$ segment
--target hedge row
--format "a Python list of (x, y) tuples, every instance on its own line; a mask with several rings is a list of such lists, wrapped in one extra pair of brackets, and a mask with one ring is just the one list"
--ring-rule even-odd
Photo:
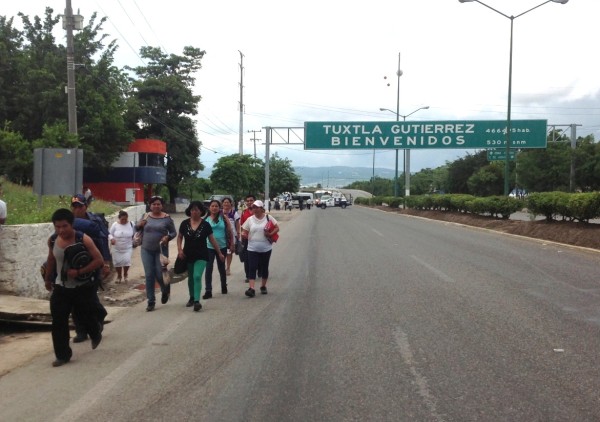
[(513, 213), (526, 207), (533, 216), (543, 215), (548, 221), (559, 219), (573, 221), (587, 222), (591, 219), (600, 218), (600, 192), (579, 193), (549, 192), (532, 193), (525, 200), (502, 196), (478, 197), (462, 194), (422, 195), (405, 197), (381, 196), (369, 198), (356, 198), (354, 202), (358, 204), (377, 206), (385, 205), (395, 208), (400, 207), (405, 199), (406, 208), (421, 210), (434, 210), (470, 213), (506, 219)]
[(498, 218), (508, 219), (511, 214), (523, 208), (523, 202), (517, 199), (503, 196), (477, 197), (471, 195), (459, 194), (444, 194), (440, 195), (429, 195), (411, 196), (406, 199), (406, 207), (412, 209), (435, 210), (450, 211), (468, 213), (491, 216)]
[(545, 216), (548, 221), (560, 218), (563, 220), (587, 222), (591, 219), (600, 218), (600, 192), (575, 193), (555, 192), (545, 192), (543, 193), (532, 193), (526, 198), (527, 207), (530, 213), (536, 216), (539, 215)]

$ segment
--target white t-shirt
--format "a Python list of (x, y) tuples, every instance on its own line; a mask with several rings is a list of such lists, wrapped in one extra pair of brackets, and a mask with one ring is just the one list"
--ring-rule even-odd
[[(7, 207), (5, 202), (1, 200), (0, 201), (0, 220), (6, 219), (7, 215)], [(2, 224), (1, 221), (0, 224)]]
[[(267, 215), (265, 214), (262, 219), (258, 219), (253, 215), (246, 220), (242, 226), (242, 229), (249, 231), (248, 238), (248, 251), (257, 252), (266, 252), (272, 249), (272, 244), (265, 235), (264, 228), (267, 223)], [(275, 225), (279, 224), (272, 216), (268, 216), (269, 220)]]

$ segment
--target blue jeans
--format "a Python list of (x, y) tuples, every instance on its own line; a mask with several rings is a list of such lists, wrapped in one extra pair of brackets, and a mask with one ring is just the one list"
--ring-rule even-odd
[(156, 251), (151, 251), (141, 248), (141, 258), (145, 274), (145, 284), (148, 304), (155, 304), (156, 301), (155, 296), (155, 280), (159, 283), (162, 293), (170, 293), (170, 285), (165, 285), (162, 274), (162, 266), (160, 262), (160, 250)]
[[(221, 288), (223, 290), (227, 288), (226, 271), (225, 262), (220, 260), (215, 250), (208, 247), (208, 259), (206, 267), (205, 276), (206, 292), (212, 292), (212, 276), (214, 265), (214, 261), (216, 260), (218, 269), (220, 276)], [(220, 250), (225, 257), (227, 254), (227, 248), (224, 248)]]

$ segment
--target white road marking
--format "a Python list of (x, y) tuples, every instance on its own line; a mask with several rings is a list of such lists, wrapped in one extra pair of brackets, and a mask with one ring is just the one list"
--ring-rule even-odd
[(398, 326), (394, 332), (395, 339), (398, 346), (402, 358), (408, 367), (410, 372), (413, 377), (418, 388), (418, 392), (423, 400), (433, 419), (440, 422), (444, 421), (444, 419), (437, 411), (436, 404), (436, 400), (428, 386), (427, 379), (419, 373), (408, 339), (408, 337)]
[(378, 235), (382, 237), (384, 237), (384, 235), (380, 232), (374, 229), (372, 229), (373, 231), (374, 232)]
[(432, 266), (418, 257), (413, 255), (411, 255), (412, 260), (413, 259), (438, 276), (438, 277), (444, 281), (453, 283), (456, 281), (455, 280), (443, 272)]

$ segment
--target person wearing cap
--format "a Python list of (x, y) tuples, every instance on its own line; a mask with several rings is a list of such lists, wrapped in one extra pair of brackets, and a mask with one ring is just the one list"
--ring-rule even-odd
[[(95, 271), (95, 289), (96, 293), (94, 303), (98, 314), (97, 318), (102, 326), (107, 315), (107, 311), (100, 301), (97, 294), (98, 288), (102, 282), (110, 273), (111, 257), (109, 243), (109, 234), (107, 225), (103, 216), (88, 211), (86, 197), (82, 194), (75, 194), (71, 199), (71, 210), (75, 217), (73, 227), (76, 231), (80, 231), (92, 238), (95, 245), (102, 255), (104, 262), (103, 266)], [(81, 322), (81, 319), (77, 312), (73, 312), (73, 320), (75, 324), (76, 335), (72, 342), (78, 343), (88, 340), (88, 333), (85, 327)]]
[[(255, 296), (255, 281), (258, 274), (261, 279), (261, 285), (260, 290), (262, 294), (267, 294), (267, 284), (269, 273), (269, 265), (272, 249), (272, 242), (271, 237), (280, 231), (277, 221), (271, 216), (266, 215), (263, 201), (257, 200), (252, 204), (253, 214), (246, 220), (242, 226), (242, 237), (248, 239), (248, 255), (247, 259), (249, 268), (249, 287), (244, 294), (251, 298)], [(270, 231), (266, 231), (265, 227), (270, 221), (273, 227)]]
[(161, 247), (168, 245), (169, 241), (175, 238), (177, 234), (173, 220), (167, 213), (163, 212), (164, 201), (162, 197), (155, 195), (150, 198), (149, 202), (150, 210), (136, 225), (136, 230), (143, 230), (143, 236), (140, 252), (145, 275), (145, 285), (148, 304), (146, 310), (148, 312), (155, 310), (155, 282), (159, 283), (161, 290), (161, 303), (166, 305), (170, 296), (170, 284), (165, 283), (163, 277), (162, 265), (160, 259), (161, 251)]

